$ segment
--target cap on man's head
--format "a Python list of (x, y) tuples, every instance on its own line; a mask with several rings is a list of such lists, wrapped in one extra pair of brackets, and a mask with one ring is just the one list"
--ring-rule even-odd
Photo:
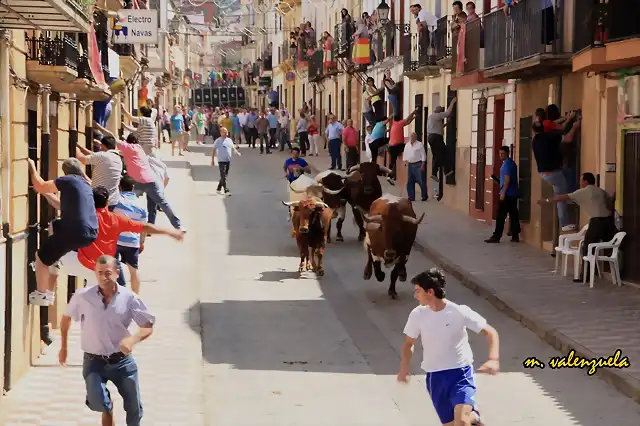
[(62, 168), (63, 172), (67, 175), (78, 175), (83, 176), (83, 167), (81, 162), (76, 158), (69, 158), (63, 161)]

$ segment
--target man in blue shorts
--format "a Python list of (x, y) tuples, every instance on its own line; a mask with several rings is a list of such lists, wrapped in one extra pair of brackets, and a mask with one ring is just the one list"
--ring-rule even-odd
[(420, 367), (427, 373), (426, 386), (441, 422), (444, 426), (463, 425), (482, 425), (475, 401), (476, 389), (474, 380), (473, 355), (468, 339), (467, 329), (483, 334), (487, 337), (489, 350), (488, 360), (476, 371), (480, 373), (497, 374), (499, 370), (499, 340), (497, 331), (489, 325), (485, 319), (467, 306), (457, 304), (445, 299), (445, 277), (441, 270), (434, 268), (416, 275), (412, 280), (415, 287), (414, 296), (420, 304), (410, 314), (404, 330), (406, 337), (402, 350), (401, 366), (396, 380), (407, 384), (410, 371), (411, 359), (415, 342), (420, 336), (423, 348), (423, 360)]

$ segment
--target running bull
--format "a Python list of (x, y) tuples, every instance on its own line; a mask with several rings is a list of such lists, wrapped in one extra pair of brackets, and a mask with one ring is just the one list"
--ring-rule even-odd
[(293, 223), (293, 236), (296, 240), (300, 254), (300, 258), (299, 273), (305, 270), (312, 270), (319, 276), (324, 275), (324, 267), (323, 260), (329, 226), (331, 219), (331, 210), (323, 201), (315, 197), (308, 197), (300, 201), (282, 202), (285, 206), (293, 208), (292, 225)]
[(392, 299), (397, 299), (396, 283), (399, 278), (403, 283), (407, 278), (406, 264), (414, 242), (418, 227), (424, 217), (424, 212), (418, 219), (409, 200), (386, 194), (373, 202), (368, 214), (362, 210), (362, 217), (366, 223), (367, 235), (365, 241), (365, 247), (368, 257), (364, 272), (364, 279), (369, 280), (374, 272), (378, 281), (384, 281), (385, 275), (381, 267), (382, 262), (387, 269), (393, 266), (390, 278), (390, 284), (388, 292)]
[(355, 222), (359, 228), (359, 232), (358, 241), (364, 241), (366, 233), (361, 211), (368, 212), (373, 202), (382, 196), (382, 188), (377, 176), (390, 176), (391, 170), (374, 162), (366, 162), (351, 167), (348, 171), (344, 182), (346, 191), (347, 200), (351, 204)]

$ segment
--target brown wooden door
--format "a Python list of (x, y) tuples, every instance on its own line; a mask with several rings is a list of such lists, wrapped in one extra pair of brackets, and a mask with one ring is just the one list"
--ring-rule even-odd
[[(494, 102), (493, 149), (493, 174), (499, 177), (501, 165), (500, 154), (500, 150), (503, 143), (504, 136), (505, 102), (504, 98), (496, 98)], [(494, 221), (497, 217), (499, 198), (499, 184), (493, 183), (494, 192), (492, 191), (493, 198), (492, 213), (492, 218)]]
[(623, 269), (622, 274), (624, 279), (635, 282), (640, 282), (640, 262), (638, 262), (638, 253), (640, 253), (640, 132), (626, 132), (624, 139), (623, 189), (624, 187), (623, 200), (623, 216), (622, 220), (623, 226), (623, 230), (627, 233), (623, 245)]
[(487, 99), (481, 97), (478, 108), (478, 116), (477, 120), (478, 124), (477, 131), (476, 173), (475, 190), (476, 188), (475, 207), (477, 211), (484, 211), (485, 207), (485, 187), (486, 145), (486, 125), (487, 115), (486, 111), (487, 107)]

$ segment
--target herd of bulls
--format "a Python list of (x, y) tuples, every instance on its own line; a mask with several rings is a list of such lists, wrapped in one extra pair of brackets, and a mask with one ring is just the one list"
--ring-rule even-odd
[(336, 241), (343, 241), (342, 228), (346, 216), (347, 204), (351, 206), (355, 221), (359, 229), (358, 241), (364, 241), (367, 254), (367, 261), (363, 276), (366, 281), (374, 274), (377, 280), (381, 282), (386, 278), (381, 266), (392, 268), (388, 293), (394, 300), (397, 296), (395, 285), (398, 279), (405, 282), (407, 277), (406, 264), (417, 233), (417, 228), (424, 217), (424, 213), (417, 219), (411, 201), (388, 194), (383, 194), (379, 176), (388, 176), (392, 170), (372, 162), (365, 162), (350, 168), (344, 177), (330, 170), (317, 175), (315, 181), (304, 189), (296, 188), (295, 181), (289, 186), (293, 193), (303, 193), (301, 200), (282, 202), (291, 209), (292, 233), (298, 244), (301, 260), (299, 271), (312, 270), (319, 276), (324, 275), (323, 258), (326, 244), (331, 242), (331, 220), (336, 218)]

